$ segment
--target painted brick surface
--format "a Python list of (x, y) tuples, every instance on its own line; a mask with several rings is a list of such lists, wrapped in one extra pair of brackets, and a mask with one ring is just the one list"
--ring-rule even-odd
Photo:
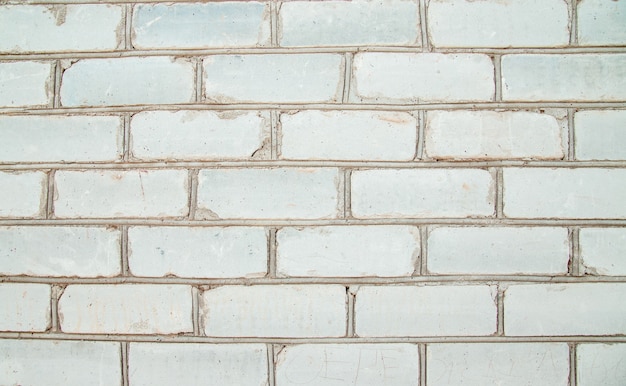
[(581, 259), (581, 263), (585, 273), (601, 275), (622, 276), (626, 276), (626, 259), (622, 258), (626, 255), (626, 230), (619, 228), (587, 228), (580, 230), (579, 241)]
[(626, 42), (626, 26), (624, 22), (626, 15), (626, 5), (622, 2), (617, 1), (609, 2), (598, 0), (586, 0), (578, 3), (577, 9), (578, 39), (579, 44), (586, 45), (624, 45)]
[(626, 139), (626, 110), (589, 110), (587, 111), (580, 111), (575, 114), (574, 125), (575, 130), (576, 146), (575, 150), (576, 158), (580, 160), (626, 160), (626, 150), (621, 145)]
[(50, 319), (50, 297), (51, 291), (50, 286), (44, 284), (0, 283), (0, 306), (3, 311), (0, 317), (0, 331), (27, 331), (31, 332), (44, 331), (49, 327)]
[(48, 105), (51, 101), (50, 96), (51, 77), (53, 69), (50, 63), (46, 62), (22, 61), (24, 62), (0, 62), (0, 107), (42, 106)]
[(600, 384), (610, 386), (617, 386), (626, 382), (626, 368), (622, 365), (626, 359), (626, 345), (622, 344), (580, 344), (577, 349), (577, 384), (582, 386), (595, 385)]
[(0, 172), (0, 218), (7, 217), (38, 217), (43, 214), (45, 203), (45, 187), (47, 176), (42, 172)]

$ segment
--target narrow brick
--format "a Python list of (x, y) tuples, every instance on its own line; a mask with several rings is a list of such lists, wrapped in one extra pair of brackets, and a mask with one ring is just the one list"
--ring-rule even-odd
[(0, 52), (18, 53), (29, 52), (103, 51), (116, 49), (120, 46), (121, 38), (119, 31), (122, 26), (122, 7), (114, 5), (82, 4), (78, 5), (65, 5), (61, 4), (52, 6), (24, 5), (8, 5), (0, 7), (0, 35), (4, 36), (0, 41)]
[(352, 213), (357, 218), (385, 218), (390, 217), (413, 218), (444, 217), (482, 217), (494, 215), (494, 186), (492, 177), (486, 170), (472, 169), (427, 169), (415, 170), (403, 169), (399, 170), (387, 169), (385, 170), (357, 170), (352, 173)]
[(303, 344), (284, 347), (278, 354), (276, 365), (276, 384), (283, 386), (307, 384), (334, 384), (348, 385), (367, 384), (386, 385), (393, 384), (398, 385), (419, 386), (419, 361), (417, 345), (409, 344)]
[(207, 102), (220, 104), (225, 103), (245, 102), (256, 103), (276, 103), (335, 102), (340, 101), (344, 83), (340, 80), (343, 74), (342, 56), (337, 54), (267, 54), (265, 55), (216, 55), (205, 58), (203, 62), (204, 86), (204, 95)]
[(494, 70), (492, 61), (488, 56), (480, 54), (403, 53), (402, 53), (359, 53), (354, 56), (351, 100), (356, 102), (377, 103), (407, 103), (492, 101), (494, 94)]
[(0, 162), (12, 163), (43, 162), (96, 162), (117, 161), (120, 157), (121, 140), (122, 136), (121, 119), (116, 116), (0, 116), (0, 143), (5, 144), (0, 149)]
[(141, 112), (133, 116), (131, 122), (131, 133), (132, 155), (135, 159), (148, 160), (210, 160), (233, 159), (250, 159), (257, 150), (263, 147), (265, 141), (269, 140), (268, 114), (253, 112), (221, 112), (185, 110), (181, 111), (151, 111)]
[(495, 287), (484, 285), (460, 286), (417, 286), (363, 286), (358, 289), (355, 306), (356, 334), (361, 337), (445, 336), (481, 336), (494, 334), (496, 330), (496, 320)]
[(201, 170), (199, 174), (198, 199), (196, 216), (202, 218), (231, 218), (254, 219), (290, 218), (316, 219), (323, 218), (334, 218), (337, 214), (338, 194), (337, 185), (338, 173), (336, 169), (284, 168), (280, 169), (215, 169)]
[(16, 226), (12, 227), (0, 227), (0, 275), (18, 275), (64, 277), (107, 277), (114, 276), (120, 273), (120, 234), (119, 230), (100, 227), (87, 227)]
[(0, 315), (0, 331), (15, 331), (42, 332), (49, 328), (51, 311), (50, 304), (51, 290), (49, 285), (41, 284), (5, 283), (0, 283), (0, 307), (3, 311)]
[(590, 344), (581, 344), (577, 345), (576, 354), (577, 362), (576, 366), (577, 374), (577, 386), (591, 386), (595, 385), (612, 386), (621, 386), (626, 384), (626, 368), (624, 364), (626, 361), (626, 344), (607, 344), (594, 343)]
[(626, 276), (626, 249), (626, 229), (622, 228), (586, 228), (580, 230), (579, 239), (581, 263), (586, 274), (593, 275)]
[(626, 54), (591, 54), (541, 55), (521, 54), (503, 56), (501, 61), (502, 69), (502, 98), (506, 101), (626, 101)]
[(432, 44), (437, 47), (547, 47), (564, 46), (569, 44), (569, 24), (568, 5), (564, 0), (520, 0), (498, 1), (446, 0), (430, 0), (427, 7), (428, 27)]
[(555, 168), (535, 168), (529, 169), (512, 168), (504, 170), (503, 176), (504, 184), (504, 213), (507, 217), (518, 218), (626, 218), (626, 203), (623, 199), (623, 193), (626, 188), (626, 170), (620, 169), (579, 168), (575, 169)]
[(43, 215), (46, 202), (45, 200), (46, 184), (46, 174), (42, 172), (0, 172), (0, 218), (5, 217), (26, 218), (39, 217)]
[(626, 142), (626, 110), (589, 110), (576, 112), (574, 117), (575, 139), (575, 151), (576, 159), (581, 160), (626, 160), (626, 147), (622, 145)]
[(279, 18), (279, 27), (280, 45), (285, 46), (321, 46), (372, 45), (419, 45), (419, 5), (417, 0), (387, 0), (383, 2), (359, 1), (348, 2), (340, 1), (306, 2), (302, 1), (286, 2), (280, 7)]
[(440, 274), (516, 274), (520, 275), (543, 274), (564, 274), (568, 272), (569, 253), (568, 232), (566, 228), (492, 227), (438, 227), (431, 231), (428, 238), (428, 255), (427, 264), (429, 273)]
[(88, 59), (80, 60), (64, 71), (60, 94), (63, 106), (111, 106), (149, 104), (187, 103), (192, 102), (195, 94), (194, 71), (192, 64), (188, 59), (179, 59), (154, 56), (150, 57), (134, 57), (107, 59)]
[(256, 277), (264, 276), (267, 271), (267, 237), (264, 228), (236, 227), (221, 228), (157, 227), (131, 227), (128, 232), (129, 244), (128, 250), (130, 270), (134, 276), (155, 277), (164, 277), (168, 276), (212, 278)]
[(280, 115), (281, 131), (280, 159), (306, 160), (310, 159), (349, 160), (375, 160), (408, 161), (414, 159), (417, 139), (417, 119), (408, 113), (400, 112), (353, 111), (314, 111), (310, 110), (284, 114)]
[(505, 112), (485, 111), (428, 111), (426, 115), (427, 119), (425, 129), (425, 152), (428, 158), (439, 159), (481, 160), (486, 159), (562, 159), (564, 154), (561, 129), (556, 118), (552, 115), (523, 111), (509, 111)]
[(175, 217), (188, 215), (188, 173), (183, 170), (130, 170), (126, 171), (116, 170), (99, 170), (97, 171), (60, 171), (56, 173), (55, 217), (64, 218), (76, 217), (89, 218), (146, 217)]
[(335, 337), (344, 336), (346, 329), (346, 290), (344, 286), (336, 285), (284, 285), (280, 286), (258, 285), (256, 286), (226, 286), (205, 291), (201, 298), (202, 305), (201, 312), (204, 331), (207, 336), (236, 337)]
[(516, 336), (615, 335), (622, 335), (626, 333), (626, 310), (623, 306), (623, 300), (626, 295), (626, 283), (577, 283), (575, 284), (546, 284), (512, 285), (505, 291), (504, 308), (505, 335)]
[(6, 62), (0, 63), (0, 107), (9, 107), (46, 106), (51, 102), (52, 92), (52, 75), (53, 69), (50, 63), (42, 62), (19, 62)]
[(59, 317), (62, 331), (68, 333), (129, 334), (173, 334), (189, 332), (193, 332), (192, 319), (192, 302), (191, 287), (183, 285), (171, 285), (132, 284), (128, 285), (68, 285), (59, 301)]
[(257, 2), (225, 2), (223, 3), (154, 4), (137, 4), (133, 10), (133, 46), (138, 49), (155, 48), (169, 48), (174, 49), (195, 48), (251, 47), (269, 45), (270, 35), (269, 5)]
[(352, 277), (377, 276), (381, 277), (410, 276), (415, 269), (420, 250), (419, 232), (416, 227), (404, 226), (326, 226), (311, 228), (283, 228), (277, 232), (277, 272), (283, 276)]
[(621, 1), (585, 0), (577, 2), (577, 17), (578, 43), (581, 45), (626, 45), (626, 3)]

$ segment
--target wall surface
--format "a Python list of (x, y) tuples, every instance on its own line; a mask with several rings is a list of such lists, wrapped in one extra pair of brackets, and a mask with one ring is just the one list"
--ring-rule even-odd
[(435, 0), (231, 2), (84, 0), (3, 0), (0, 6), (0, 384), (5, 385), (450, 385), (626, 385), (626, 13), (625, 0)]

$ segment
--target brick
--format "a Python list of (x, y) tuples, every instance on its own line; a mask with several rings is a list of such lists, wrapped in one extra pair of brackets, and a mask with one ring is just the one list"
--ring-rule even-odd
[(579, 239), (580, 254), (582, 267), (585, 274), (597, 275), (622, 276), (626, 276), (626, 261), (623, 256), (626, 256), (626, 229), (620, 228), (586, 228), (580, 230)]
[(401, 112), (354, 111), (302, 111), (290, 114), (281, 114), (280, 119), (282, 136), (281, 137), (280, 158), (298, 160), (318, 159), (343, 160), (376, 160), (407, 161), (412, 160), (415, 156), (417, 137), (417, 120), (410, 114)]
[(218, 228), (196, 227), (130, 227), (128, 235), (129, 243), (128, 250), (130, 270), (134, 276), (155, 277), (164, 277), (168, 276), (212, 278), (256, 277), (266, 276), (267, 268), (267, 237), (264, 228), (236, 227)]
[(465, 286), (361, 286), (356, 293), (355, 308), (356, 334), (361, 337), (443, 336), (473, 336), (490, 335), (496, 332), (496, 320), (495, 287), (483, 285)]
[(525, 111), (508, 111), (504, 112), (486, 111), (429, 111), (426, 115), (425, 138), (424, 150), (427, 157), (435, 159), (459, 159), (464, 160), (479, 159), (562, 159), (564, 155), (561, 128), (555, 116)]
[(415, 269), (420, 250), (419, 231), (417, 227), (403, 226), (326, 226), (310, 228), (283, 228), (277, 232), (277, 250), (276, 261), (278, 274), (285, 276), (350, 277), (377, 276), (381, 277), (410, 276)]
[(500, 1), (446, 0), (430, 0), (427, 7), (428, 27), (430, 37), (433, 45), (439, 47), (544, 47), (565, 46), (569, 44), (569, 16), (567, 3), (562, 0), (522, 0)]
[(181, 111), (151, 111), (141, 112), (133, 116), (131, 122), (131, 137), (132, 155), (135, 159), (152, 160), (209, 160), (232, 159), (250, 159), (255, 152), (262, 147), (265, 141), (269, 141), (269, 131), (267, 114), (252, 112), (221, 112), (185, 110)]
[(605, 386), (618, 386), (626, 384), (626, 368), (624, 364), (626, 361), (626, 344), (603, 344), (595, 343), (593, 344), (578, 344), (576, 351), (576, 357), (577, 385), (582, 386), (602, 385)]
[(449, 344), (428, 344), (427, 349), (427, 377), (429, 386), (459, 384), (502, 385), (520, 386), (535, 385), (569, 385), (569, 349), (566, 343), (479, 343), (463, 344), (459, 343)]
[(56, 184), (56, 191), (54, 207), (55, 215), (60, 218), (78, 217), (89, 218), (142, 217), (174, 217), (188, 215), (188, 173), (184, 170), (98, 170), (96, 171), (58, 171), (55, 176)]
[(280, 7), (279, 16), (279, 29), (280, 45), (285, 46), (314, 46), (379, 45), (419, 45), (420, 34), (418, 1), (394, 0), (388, 0), (379, 2), (362, 1), (344, 2), (340, 1), (306, 2), (302, 1), (286, 2)]
[(52, 94), (52, 76), (53, 68), (49, 63), (43, 62), (5, 62), (0, 64), (0, 107), (9, 107), (46, 106), (50, 103)]
[(575, 157), (579, 160), (626, 160), (626, 149), (622, 144), (626, 142), (626, 110), (591, 110), (576, 112), (574, 116), (575, 146)]
[(4, 36), (0, 43), (0, 52), (20, 53), (25, 52), (93, 51), (114, 50), (121, 47), (123, 26), (122, 21), (122, 7), (113, 5), (81, 4), (79, 5), (55, 5), (51, 6), (23, 5), (8, 5), (0, 7), (0, 35)]
[(205, 291), (201, 296), (201, 322), (206, 336), (229, 337), (337, 337), (344, 336), (346, 329), (346, 287), (339, 285), (284, 285), (278, 286), (259, 285), (255, 286), (225, 286)]
[(193, 66), (188, 59), (180, 59), (152, 56), (154, 57), (133, 57), (109, 59), (90, 59), (80, 60), (64, 71), (60, 93), (62, 106), (112, 106), (146, 104), (188, 103), (194, 100), (195, 91)]
[(427, 264), (429, 273), (440, 274), (518, 274), (522, 275), (535, 274), (564, 274), (568, 272), (569, 253), (568, 232), (566, 228), (482, 227), (437, 227), (430, 232), (428, 238), (428, 253)]
[(114, 342), (35, 340), (22, 340), (2, 339), (0, 343), (0, 378), (5, 385), (57, 385), (78, 386), (88, 384), (113, 385), (120, 384), (121, 377), (121, 357), (120, 343)]
[(409, 344), (303, 344), (284, 347), (278, 354), (276, 362), (276, 384), (282, 386), (307, 384), (358, 385), (362, 384), (377, 385), (396, 385), (419, 386), (419, 359), (417, 345)]
[(59, 318), (62, 331), (68, 333), (130, 334), (173, 334), (189, 332), (193, 332), (192, 319), (192, 302), (191, 287), (184, 285), (169, 285), (131, 284), (129, 285), (69, 285), (59, 300)]
[(0, 116), (0, 143), (7, 145), (0, 148), (0, 162), (14, 163), (35, 162), (94, 162), (117, 161), (121, 156), (121, 141), (123, 137), (120, 117), (114, 116)]
[(626, 283), (577, 283), (575, 284), (546, 284), (512, 285), (505, 291), (504, 306), (505, 334), (511, 336), (546, 336), (555, 335), (559, 336), (574, 335), (623, 335), (626, 331), (626, 310), (623, 306), (623, 300), (626, 295)]
[(304, 168), (284, 168), (280, 169), (215, 169), (201, 170), (198, 179), (197, 207), (196, 218), (231, 218), (254, 219), (291, 218), (318, 219), (323, 218), (331, 218), (337, 216), (338, 194), (337, 182), (338, 174), (337, 169), (327, 168), (320, 169)]
[(135, 6), (133, 10), (133, 24), (132, 41), (134, 48), (142, 49), (151, 48), (170, 48), (174, 49), (191, 48), (251, 47), (269, 45), (270, 35), (269, 5), (256, 2), (225, 2), (209, 4), (194, 3), (188, 4), (140, 4)]
[(519, 55), (504, 55), (501, 60), (503, 85), (502, 98), (507, 101), (626, 101), (626, 54), (595, 54), (541, 55), (521, 54)]
[(100, 227), (87, 227), (16, 226), (12, 227), (0, 227), (0, 275), (18, 275), (64, 277), (108, 277), (118, 275), (121, 269), (120, 244), (120, 234), (119, 230)]
[(575, 169), (553, 168), (535, 168), (531, 169), (513, 168), (505, 169), (503, 173), (504, 205), (504, 213), (507, 217), (530, 218), (626, 218), (626, 203), (623, 199), (623, 193), (626, 188), (626, 170), (622, 169), (581, 168)]
[(352, 94), (351, 100), (355, 102), (382, 103), (464, 102), (475, 101), (492, 101), (494, 94), (494, 70), (492, 61), (488, 56), (480, 54), (403, 53), (402, 53), (357, 53), (353, 60)]
[(5, 217), (15, 217), (19, 218), (40, 217), (44, 211), (46, 202), (45, 197), (47, 175), (42, 172), (19, 172), (15, 173), (7, 172), (0, 172), (0, 218)]
[(453, 217), (481, 217), (494, 215), (494, 182), (488, 171), (476, 169), (426, 169), (416, 170), (403, 169), (397, 170), (387, 169), (385, 170), (357, 170), (352, 173), (352, 186), (351, 190), (352, 206), (352, 214), (358, 218), (375, 218), (398, 217), (404, 218)]
[(3, 311), (0, 316), (0, 331), (18, 331), (41, 332), (47, 330), (50, 324), (51, 300), (51, 293), (50, 286), (42, 284), (0, 283), (0, 307)]
[(626, 22), (626, 3), (617, 1), (585, 0), (577, 2), (577, 19), (578, 43), (581, 45), (624, 45), (626, 42)]
[(240, 102), (261, 103), (282, 102), (286, 103), (325, 102), (335, 102), (340, 101), (343, 88), (341, 77), (343, 73), (343, 56), (335, 54), (271, 54), (267, 55), (216, 55), (205, 58), (203, 62), (204, 88), (205, 100), (211, 103), (229, 103)]

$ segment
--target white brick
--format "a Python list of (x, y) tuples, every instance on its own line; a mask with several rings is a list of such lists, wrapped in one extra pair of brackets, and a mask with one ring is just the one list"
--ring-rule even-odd
[(352, 86), (353, 100), (358, 102), (385, 103), (460, 102), (473, 101), (491, 101), (494, 95), (494, 70), (492, 61), (488, 56), (479, 54), (402, 53), (359, 53), (354, 56)]
[(626, 41), (626, 4), (622, 1), (585, 0), (577, 2), (577, 17), (578, 43), (581, 45), (624, 45)]
[(191, 287), (183, 285), (169, 285), (132, 284), (128, 285), (69, 285), (59, 300), (59, 318), (62, 331), (68, 333), (136, 334), (175, 334), (193, 331), (192, 320), (192, 300)]
[(130, 227), (128, 236), (129, 240), (128, 253), (130, 270), (134, 276), (161, 277), (167, 276), (213, 278), (250, 277), (263, 277), (267, 271), (267, 237), (263, 228), (236, 227), (221, 228), (159, 227)]
[(278, 354), (276, 362), (276, 385), (283, 386), (308, 384), (317, 385), (394, 385), (419, 386), (419, 359), (417, 345), (409, 344), (304, 344), (284, 347)]
[(581, 263), (583, 264), (584, 272), (588, 274), (605, 275), (615, 275), (626, 276), (626, 244), (626, 229), (622, 228), (609, 228), (607, 229), (595, 228), (580, 229), (579, 239)]
[(474, 285), (472, 286), (368, 286), (360, 287), (356, 293), (355, 307), (356, 331), (357, 335), (363, 337), (441, 336), (471, 336), (490, 335), (496, 332), (496, 320), (495, 287), (484, 285)]
[(626, 147), (622, 145), (626, 142), (626, 110), (592, 110), (577, 112), (574, 117), (575, 143), (575, 151), (576, 159), (583, 160), (626, 160)]
[(0, 147), (0, 162), (82, 162), (117, 161), (120, 157), (120, 150), (122, 137), (121, 118), (116, 116), (0, 116), (0, 141), (4, 146)]
[(119, 230), (100, 227), (56, 227), (44, 226), (40, 227), (18, 226), (16, 227), (0, 227), (0, 274), (5, 275), (51, 276), (56, 277), (87, 277), (114, 276), (120, 273), (121, 260), (120, 253), (120, 234)]
[(197, 207), (196, 218), (236, 218), (249, 219), (296, 218), (314, 219), (335, 217), (337, 213), (338, 195), (337, 183), (339, 174), (336, 169), (285, 168), (281, 169), (210, 169), (200, 171), (198, 179)]
[(39, 6), (33, 5), (9, 5), (0, 7), (0, 34), (3, 38), (0, 42), (0, 52), (35, 52), (115, 50), (121, 43), (122, 31), (122, 7), (110, 5), (93, 5), (82, 4), (74, 5)]
[(553, 115), (522, 111), (513, 112), (477, 111), (430, 111), (426, 113), (425, 140), (425, 152), (428, 157), (436, 159), (561, 159), (564, 155), (561, 130), (557, 120)]
[(626, 54), (526, 55), (505, 55), (501, 59), (503, 88), (502, 93), (503, 100), (508, 101), (621, 101), (626, 100)]
[(541, 47), (564, 46), (569, 44), (569, 24), (568, 4), (562, 0), (514, 0), (504, 1), (442, 0), (429, 0), (428, 5), (428, 31), (433, 45), (439, 47)]
[(611, 386), (621, 386), (626, 384), (626, 357), (626, 344), (579, 344), (576, 349), (577, 363), (576, 367), (577, 373), (576, 385), (580, 386), (592, 386), (596, 385)]
[(189, 60), (166, 57), (129, 57), (110, 59), (90, 59), (80, 60), (64, 71), (60, 93), (62, 105), (67, 106), (131, 105), (148, 104), (186, 103), (193, 101), (195, 91), (193, 66)]
[(49, 104), (51, 100), (52, 90), (52, 67), (49, 63), (35, 62), (6, 62), (0, 64), (0, 106), (16, 107), (27, 106), (45, 106)]
[(280, 157), (284, 159), (305, 160), (309, 159), (354, 160), (378, 160), (407, 161), (412, 160), (415, 156), (417, 137), (417, 120), (412, 115), (402, 112), (350, 111), (302, 111), (294, 114), (283, 114), (280, 119), (282, 136), (281, 140)]
[(361, 218), (376, 218), (397, 217), (406, 218), (421, 217), (464, 217), (491, 216), (494, 212), (494, 186), (492, 178), (488, 171), (476, 169), (431, 169), (411, 170), (407, 169), (393, 170), (375, 170), (353, 171), (352, 176), (352, 184), (351, 195), (353, 216)]
[(269, 44), (270, 34), (269, 5), (256, 2), (226, 2), (209, 4), (194, 3), (188, 4), (138, 4), (133, 11), (133, 46), (140, 49), (151, 48), (211, 48), (236, 47), (240, 46), (249, 47)]
[(490, 385), (497, 386), (504, 385), (519, 386), (542, 385), (565, 386), (569, 385), (569, 349), (566, 343), (473, 343), (471, 344), (428, 344), (427, 349), (427, 377), (429, 386), (450, 385)]
[(266, 117), (259, 113), (253, 112), (228, 112), (194, 111), (189, 110), (176, 112), (164, 111), (150, 111), (138, 113), (131, 118), (131, 136), (132, 156), (137, 159), (154, 160), (209, 160), (232, 159), (249, 159), (255, 151), (263, 146), (264, 140), (269, 139), (269, 130)]
[(38, 217), (42, 215), (45, 205), (45, 190), (47, 177), (45, 173), (41, 172), (20, 172), (16, 173), (4, 172), (0, 172), (0, 217)]
[(205, 58), (203, 62), (204, 86), (204, 96), (208, 102), (215, 103), (247, 102), (260, 103), (282, 102), (287, 103), (310, 102), (336, 102), (340, 100), (343, 83), (341, 79), (343, 72), (342, 56), (335, 54), (276, 54), (272, 55), (216, 55)]
[(536, 218), (626, 218), (626, 204), (623, 193), (626, 189), (626, 169), (602, 169), (594, 168), (562, 169), (535, 168), (531, 169), (511, 168), (504, 170), (503, 176), (504, 184), (504, 212), (507, 217)]
[(56, 173), (55, 215), (60, 218), (76, 217), (97, 218), (136, 217), (168, 217), (185, 216), (188, 212), (188, 173), (183, 170), (100, 170), (98, 171), (60, 171)]
[(566, 274), (568, 270), (569, 253), (568, 232), (566, 228), (479, 227), (442, 227), (433, 229), (428, 236), (428, 254), (427, 263), (429, 273), (446, 274)]
[(201, 315), (204, 331), (207, 336), (250, 337), (340, 337), (346, 333), (346, 290), (344, 286), (336, 285), (284, 285), (278, 286), (258, 285), (256, 286), (225, 286), (205, 291), (201, 296)]
[(196, 385), (203, 384), (226, 385), (266, 385), (268, 373), (266, 345), (262, 344), (230, 344), (224, 345), (193, 343), (170, 343), (166, 344), (158, 343), (131, 343), (129, 349), (129, 384), (136, 386), (143, 385), (149, 386), (156, 385)]
[(277, 231), (277, 270), (279, 274), (286, 276), (355, 277), (368, 276), (392, 277), (397, 276), (410, 276), (415, 270), (420, 248), (419, 231), (417, 227), (403, 226), (327, 226), (311, 228), (285, 228)]
[(0, 314), (0, 331), (32, 331), (30, 332), (44, 331), (48, 328), (50, 323), (51, 301), (51, 293), (50, 286), (42, 284), (0, 283), (0, 308), (2, 311)]
[(626, 310), (623, 305), (626, 294), (626, 283), (578, 283), (576, 284), (550, 284), (512, 285), (506, 290), (504, 300), (504, 311), (505, 331), (506, 335), (514, 336), (587, 335), (622, 335), (626, 333)]
[(43, 386), (55, 385), (80, 386), (87, 384), (108, 385), (120, 385), (121, 376), (121, 368), (120, 343), (114, 342), (67, 341), (39, 340), (10, 340), (2, 339), (0, 343), (0, 378), (3, 384), (10, 385), (20, 385)]
[(419, 6), (417, 0), (389, 0), (377, 2), (357, 0), (352, 2), (336, 1), (312, 2), (298, 1), (286, 2), (280, 7), (279, 18), (279, 27), (280, 45), (285, 46), (317, 46), (321, 45), (334, 46), (357, 45), (419, 45)]

